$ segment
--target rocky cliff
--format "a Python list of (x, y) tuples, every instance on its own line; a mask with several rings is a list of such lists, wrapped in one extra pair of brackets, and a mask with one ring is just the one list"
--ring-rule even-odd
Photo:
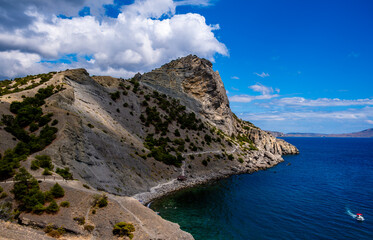
[(242, 120), (238, 119), (231, 111), (225, 88), (218, 72), (213, 70), (211, 62), (205, 59), (201, 59), (194, 55), (189, 56), (172, 61), (151, 72), (135, 76), (141, 81), (167, 94), (177, 97), (187, 106), (194, 111), (200, 114), (210, 123), (228, 135), (243, 133), (253, 140), (258, 149), (268, 151), (274, 154), (282, 155), (293, 154), (297, 154), (298, 150), (290, 144), (280, 139), (276, 139), (270, 134), (254, 126), (250, 123), (245, 124)]
[[(239, 119), (231, 112), (225, 89), (218, 72), (213, 71), (210, 61), (190, 55), (173, 61), (149, 73), (139, 74), (128, 80), (109, 77), (100, 77), (92, 76), (84, 69), (69, 70), (44, 76), (27, 77), (1, 87), (0, 114), (10, 115), (9, 107), (16, 101), (21, 102), (42, 92), (49, 87), (56, 90), (46, 97), (40, 108), (46, 114), (44, 124), (51, 124), (56, 130), (55, 139), (39, 152), (32, 151), (21, 164), (37, 179), (43, 179), (42, 171), (31, 170), (30, 166), (36, 155), (44, 154), (50, 156), (56, 168), (69, 168), (75, 179), (88, 186), (94, 191), (102, 191), (121, 196), (133, 196), (144, 203), (171, 191), (235, 174), (255, 171), (273, 166), (283, 161), (281, 155), (299, 153), (294, 146), (259, 129), (249, 122)], [(5, 127), (0, 129), (0, 136), (8, 139), (0, 142), (0, 152), (4, 155), (6, 149), (13, 148), (24, 140), (10, 130), (8, 120)], [(172, 239), (179, 234), (184, 236), (180, 229), (170, 225), (164, 233), (152, 232), (151, 236)], [(25, 134), (41, 134), (42, 130), (31, 130), (31, 126), (25, 126)], [(137, 226), (142, 232), (149, 233), (140, 222)], [(136, 215), (140, 208), (137, 208), (129, 213)], [(180, 175), (184, 181), (176, 180)], [(54, 177), (59, 177), (56, 173), (52, 173)], [(191, 238), (185, 234), (185, 239)]]
[(235, 127), (233, 115), (229, 106), (229, 103), (223, 83), (218, 72), (213, 71), (212, 67), (212, 63), (205, 59), (198, 58), (197, 56), (189, 55), (187, 57), (172, 61), (158, 69), (138, 77), (142, 82), (150, 85), (158, 90), (175, 97), (179, 99), (192, 110), (200, 114), (209, 122), (229, 135), (233, 133), (238, 133)]

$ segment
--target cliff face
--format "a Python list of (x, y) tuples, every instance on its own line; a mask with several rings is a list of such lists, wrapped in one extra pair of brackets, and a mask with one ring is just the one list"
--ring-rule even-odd
[(212, 63), (205, 59), (198, 58), (197, 56), (189, 55), (189, 56), (173, 61), (149, 73), (142, 75), (139, 79), (143, 82), (148, 84), (167, 94), (170, 94), (180, 99), (186, 105), (194, 111), (200, 114), (213, 125), (230, 135), (235, 132), (233, 115), (230, 108), (229, 103), (223, 83), (218, 72), (213, 71), (212, 67)]

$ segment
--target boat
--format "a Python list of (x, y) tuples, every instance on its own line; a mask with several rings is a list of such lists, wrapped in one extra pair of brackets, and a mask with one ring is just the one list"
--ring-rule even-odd
[(359, 221), (364, 221), (365, 220), (361, 213), (357, 213), (356, 216), (356, 220)]

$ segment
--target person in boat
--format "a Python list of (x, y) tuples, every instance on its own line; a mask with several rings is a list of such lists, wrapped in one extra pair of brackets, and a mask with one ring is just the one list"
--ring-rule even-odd
[(364, 219), (361, 213), (357, 213), (356, 215), (356, 219), (358, 220), (362, 220), (360, 221), (364, 220)]

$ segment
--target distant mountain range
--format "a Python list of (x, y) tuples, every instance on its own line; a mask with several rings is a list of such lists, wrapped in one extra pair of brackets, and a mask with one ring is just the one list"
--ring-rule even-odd
[(372, 128), (357, 132), (352, 133), (336, 134), (331, 134), (311, 133), (284, 133), (273, 131), (269, 131), (273, 136), (278, 137), (331, 137), (350, 138), (373, 138), (373, 128)]

